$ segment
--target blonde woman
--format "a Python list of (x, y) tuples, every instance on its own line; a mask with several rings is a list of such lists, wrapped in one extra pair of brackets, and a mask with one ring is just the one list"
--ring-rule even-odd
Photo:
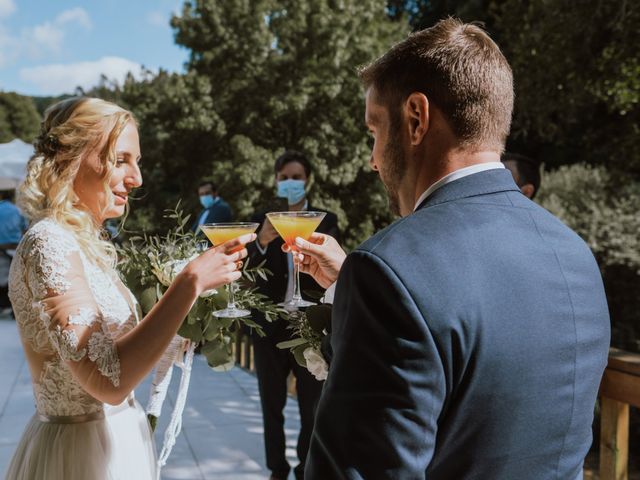
[(124, 215), (130, 191), (141, 185), (139, 138), (135, 121), (131, 113), (111, 103), (91, 98), (72, 98), (56, 104), (46, 111), (41, 134), (35, 144), (36, 156), (28, 166), (28, 175), (20, 190), (20, 202), (32, 225), (19, 245), (10, 273), (10, 295), (33, 382), (36, 412), (25, 431), (8, 470), (8, 479), (51, 480), (150, 479), (156, 476), (156, 456), (151, 434), (143, 411), (132, 395), (133, 389), (152, 369), (175, 334), (181, 322), (200, 293), (239, 278), (238, 267), (247, 252), (228, 253), (256, 237), (250, 234), (208, 251), (188, 265), (149, 314), (142, 320), (135, 300), (114, 271), (115, 255), (113, 247), (101, 237), (102, 224), (107, 219)]

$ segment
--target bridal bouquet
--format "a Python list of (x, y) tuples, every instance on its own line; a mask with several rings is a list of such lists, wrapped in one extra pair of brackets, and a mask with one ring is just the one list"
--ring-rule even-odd
[[(119, 248), (119, 270), (125, 283), (136, 297), (144, 314), (148, 313), (162, 296), (173, 280), (187, 264), (209, 246), (206, 240), (185, 229), (190, 217), (184, 216), (178, 204), (175, 210), (168, 212), (167, 218), (175, 219), (177, 225), (165, 235), (147, 235), (131, 237), (127, 245)], [(225, 307), (227, 300), (227, 292), (223, 289), (204, 292), (194, 305), (178, 331), (178, 335), (201, 347), (201, 352), (206, 358), (208, 363), (214, 370), (225, 371), (233, 367), (234, 361), (232, 349), (236, 336), (241, 330), (243, 325), (254, 328), (259, 335), (264, 335), (262, 328), (248, 317), (233, 319), (213, 317), (212, 312)], [(238, 281), (241, 288), (235, 292), (236, 301), (245, 308), (254, 309), (262, 312), (268, 321), (272, 321), (282, 314), (283, 310), (275, 305), (264, 295), (257, 292), (253, 286), (257, 275), (264, 279), (271, 273), (260, 266), (248, 269), (245, 264), (242, 279)]]
[[(157, 366), (147, 411), (150, 424), (154, 430), (170, 383), (174, 365), (182, 369), (180, 385), (173, 413), (164, 437), (164, 444), (158, 460), (159, 470), (165, 464), (181, 428), (182, 413), (185, 405), (194, 353), (197, 346), (213, 370), (226, 371), (233, 368), (235, 361), (232, 347), (245, 326), (253, 328), (260, 336), (264, 335), (262, 328), (248, 317), (231, 319), (215, 317), (212, 312), (225, 307), (227, 303), (227, 293), (225, 289), (205, 291), (195, 303)], [(163, 236), (157, 235), (143, 235), (130, 238), (129, 243), (119, 249), (119, 271), (125, 283), (138, 300), (143, 314), (147, 314), (166, 291), (175, 277), (182, 271), (187, 264), (209, 246), (206, 240), (185, 229), (190, 217), (183, 215), (179, 203), (175, 210), (168, 212), (167, 217), (175, 220), (176, 226)], [(285, 312), (253, 287), (257, 276), (266, 280), (270, 273), (260, 265), (254, 268), (245, 268), (242, 277), (237, 283), (242, 287), (235, 292), (236, 302), (246, 308), (261, 311), (269, 322)]]
[(318, 380), (326, 380), (328, 373), (328, 364), (322, 352), (322, 342), (330, 330), (331, 326), (331, 304), (320, 304), (308, 307), (305, 311), (294, 311), (288, 313), (289, 327), (294, 333), (295, 338), (278, 344), (277, 346), (282, 349), (290, 349), (298, 364), (308, 369), (311, 374)]

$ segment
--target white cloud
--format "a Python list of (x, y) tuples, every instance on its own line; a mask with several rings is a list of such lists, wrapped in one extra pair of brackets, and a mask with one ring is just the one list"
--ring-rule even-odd
[(164, 13), (156, 10), (157, 11), (152, 11), (147, 14), (147, 21), (152, 25), (159, 27), (169, 27), (169, 20), (168, 16)]
[(68, 64), (52, 64), (20, 69), (19, 76), (24, 81), (30, 83), (38, 88), (37, 94), (44, 95), (58, 95), (64, 93), (72, 93), (79, 86), (88, 89), (98, 84), (102, 74), (111, 80), (122, 82), (129, 71), (136, 77), (142, 76), (141, 65), (137, 63), (124, 58), (108, 56), (95, 61), (80, 62)]
[(63, 25), (67, 23), (76, 23), (88, 30), (90, 30), (93, 26), (89, 15), (86, 10), (80, 7), (77, 7), (72, 9), (64, 11), (56, 17), (55, 22), (58, 25)]
[(57, 54), (61, 52), (65, 33), (61, 28), (49, 22), (46, 22), (42, 24), (22, 31), (21, 38), (21, 45), (27, 55), (31, 58), (39, 58), (49, 53), (53, 53)]
[(12, 0), (0, 0), (0, 18), (5, 18), (11, 15), (16, 9), (15, 2)]
[(18, 49), (18, 43), (16, 39), (10, 35), (8, 31), (0, 24), (0, 68), (1, 68), (13, 61), (16, 56), (16, 53)]
[(72, 9), (66, 10), (57, 15), (53, 21), (47, 21), (34, 27), (24, 28), (21, 32), (19, 40), (14, 41), (20, 45), (20, 50), (18, 54), (26, 56), (33, 59), (38, 59), (52, 54), (56, 55), (62, 52), (67, 31), (71, 27), (77, 25), (89, 31), (92, 27), (91, 20), (87, 12), (82, 8), (78, 7)]

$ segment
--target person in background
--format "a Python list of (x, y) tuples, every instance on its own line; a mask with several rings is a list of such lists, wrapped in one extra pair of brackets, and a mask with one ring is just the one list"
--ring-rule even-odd
[(198, 192), (200, 203), (203, 208), (198, 215), (192, 227), (193, 231), (197, 232), (199, 227), (206, 223), (220, 223), (231, 222), (233, 217), (231, 209), (227, 202), (218, 195), (218, 188), (212, 181), (202, 181), (198, 188)]
[(14, 189), (0, 190), (0, 310), (8, 309), (8, 313), (11, 314), (11, 306), (8, 294), (8, 282), (9, 268), (14, 251), (27, 227), (27, 222), (13, 202), (14, 193)]
[[(255, 359), (263, 416), (267, 468), (272, 472), (271, 480), (286, 480), (291, 469), (285, 454), (285, 439), (283, 410), (286, 405), (288, 376), (292, 371), (296, 378), (296, 387), (301, 419), (301, 430), (298, 437), (297, 452), (300, 463), (294, 470), (296, 479), (302, 479), (312, 430), (314, 423), (316, 405), (322, 389), (323, 382), (316, 380), (307, 369), (298, 364), (289, 350), (277, 348), (277, 344), (292, 339), (292, 333), (286, 321), (281, 318), (269, 324), (257, 311), (252, 316), (264, 329), (266, 336), (252, 335), (255, 355)], [(260, 292), (266, 295), (275, 303), (286, 301), (292, 298), (294, 277), (292, 255), (282, 251), (283, 240), (262, 212), (253, 216), (252, 221), (261, 224), (256, 242), (248, 247), (250, 266), (256, 266), (264, 262), (264, 266), (274, 274), (267, 281), (259, 280), (257, 284)], [(289, 211), (318, 210), (310, 205), (306, 197), (306, 191), (311, 173), (311, 164), (303, 153), (289, 150), (277, 158), (274, 167), (278, 197), (286, 199)], [(317, 231), (338, 238), (337, 216), (328, 211)], [(300, 278), (302, 296), (306, 292), (323, 290), (310, 276), (304, 275)]]
[(531, 158), (519, 154), (506, 152), (502, 156), (501, 161), (512, 174), (516, 183), (520, 189), (522, 193), (530, 199), (533, 199), (539, 189), (541, 180), (539, 163)]

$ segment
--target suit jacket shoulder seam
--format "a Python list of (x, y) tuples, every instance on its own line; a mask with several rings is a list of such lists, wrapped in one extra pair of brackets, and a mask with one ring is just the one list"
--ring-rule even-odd
[[(566, 275), (560, 261), (556, 250), (545, 238), (543, 234), (540, 230), (538, 224), (533, 216), (529, 212), (529, 216), (539, 236), (544, 242), (553, 252), (557, 264), (560, 271), (567, 290), (567, 294), (571, 307), (574, 331), (574, 334), (577, 341), (576, 320), (576, 315), (574, 302)], [(575, 408), (576, 404), (575, 395), (576, 376), (577, 368), (576, 369), (577, 361), (576, 357), (577, 353), (577, 349), (574, 350), (573, 367), (572, 399), (571, 410), (571, 414), (563, 440), (562, 447), (558, 456), (558, 462), (556, 466), (556, 479), (559, 471), (561, 461), (565, 451), (567, 439), (571, 425), (575, 416)]]

